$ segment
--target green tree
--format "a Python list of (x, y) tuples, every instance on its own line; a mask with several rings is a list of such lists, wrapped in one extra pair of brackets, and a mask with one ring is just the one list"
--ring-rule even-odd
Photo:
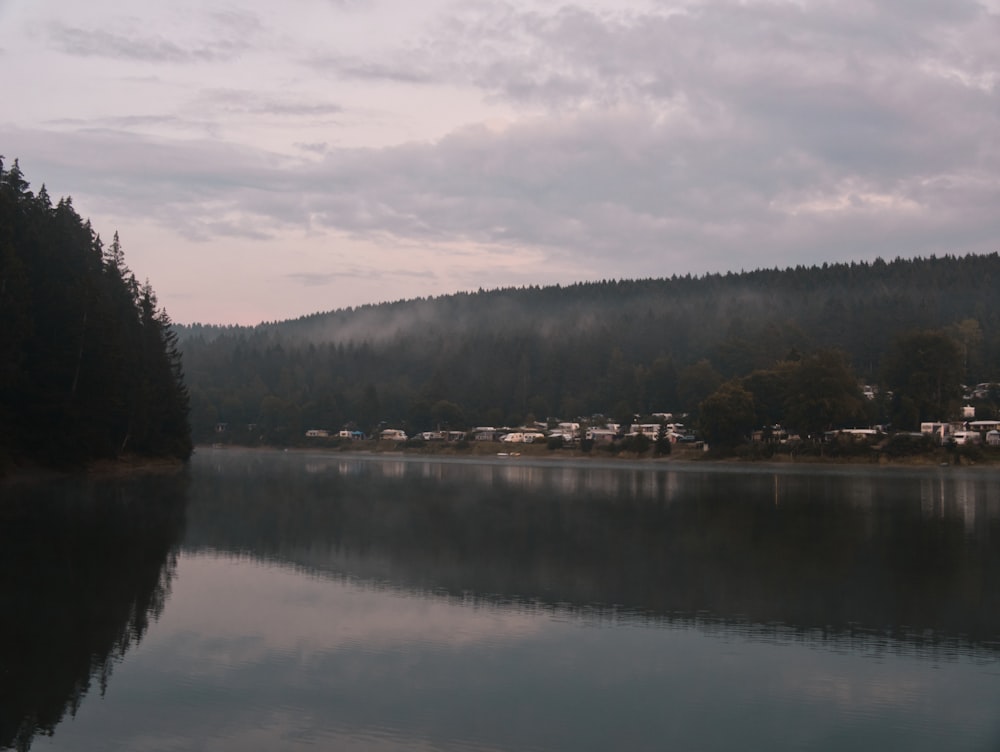
[(360, 404), (358, 407), (358, 423), (365, 433), (372, 435), (376, 433), (378, 425), (382, 418), (382, 407), (377, 388), (374, 383), (370, 382), (365, 385)]
[(939, 330), (922, 330), (899, 335), (893, 341), (883, 366), (883, 380), (887, 388), (893, 392), (890, 417), (897, 428), (914, 430), (922, 421), (946, 420), (954, 413), (961, 395), (961, 380), (964, 369), (961, 348), (950, 336)]
[(786, 376), (785, 380), (786, 392), (784, 402), (786, 426), (804, 434), (816, 435), (832, 428), (845, 427), (864, 420), (864, 399), (856, 378), (843, 353), (835, 350), (820, 350), (804, 357), (798, 362), (785, 364)]
[(782, 422), (785, 417), (785, 399), (788, 392), (788, 374), (792, 370), (787, 362), (769, 370), (760, 369), (753, 372), (741, 379), (741, 383), (753, 396), (755, 408), (755, 427), (771, 426)]
[(710, 395), (718, 389), (723, 382), (723, 378), (707, 359), (703, 359), (681, 370), (678, 376), (677, 391), (682, 410), (688, 413), (694, 413), (699, 409), (699, 405)]
[(463, 412), (459, 405), (446, 400), (440, 400), (431, 407), (431, 416), (435, 426), (441, 429), (460, 429), (465, 427), (465, 420)]
[(967, 318), (949, 327), (947, 332), (959, 346), (961, 352), (963, 373), (962, 378), (970, 382), (977, 382), (982, 374), (982, 360), (983, 332), (977, 319)]
[(148, 284), (141, 295), (125, 262), (118, 236), (106, 251), (90, 223), (81, 219), (68, 196), (53, 206), (45, 186), (33, 197), (16, 161), (10, 171), (0, 163), (0, 434), (8, 444), (0, 452), (49, 464), (78, 464), (128, 451), (151, 455), (189, 456), (191, 447), (187, 399), (176, 336), (165, 313), (157, 309), (152, 289)]
[(122, 447), (135, 448), (144, 453), (168, 455), (187, 458), (192, 451), (188, 418), (189, 408), (189, 396), (184, 382), (180, 355), (176, 345), (176, 335), (172, 330), (172, 324), (166, 312), (158, 308), (155, 295), (148, 281), (141, 290), (139, 303), (141, 316), (142, 336), (138, 374), (132, 399), (129, 433)]
[(730, 446), (740, 443), (749, 435), (755, 423), (755, 411), (753, 397), (738, 381), (732, 380), (722, 384), (699, 405), (699, 424), (703, 436), (710, 444), (715, 443)]
[(672, 358), (662, 354), (654, 360), (650, 369), (649, 384), (648, 388), (650, 407), (656, 410), (674, 410), (678, 408), (677, 390), (678, 386), (678, 375)]
[(654, 446), (655, 454), (664, 456), (671, 454), (672, 448), (671, 443), (667, 435), (667, 430), (666, 425), (661, 423), (661, 424), (658, 430)]

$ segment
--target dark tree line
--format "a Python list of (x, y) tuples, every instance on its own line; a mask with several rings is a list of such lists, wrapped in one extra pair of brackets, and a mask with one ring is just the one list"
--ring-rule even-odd
[(187, 458), (190, 454), (189, 400), (181, 369), (181, 357), (172, 323), (158, 303), (149, 282), (140, 285), (126, 265), (118, 234), (107, 248), (88, 222), (79, 217), (68, 197), (53, 205), (44, 185), (34, 195), (15, 160), (8, 170), (0, 158), (0, 468), (6, 462), (28, 460), (48, 465), (78, 465), (92, 460), (130, 454)]
[[(728, 384), (709, 408), (734, 409), (756, 425), (783, 420), (808, 433), (875, 420), (911, 429), (918, 421), (944, 418), (961, 400), (959, 385), (1000, 379), (1000, 255), (988, 255), (838, 264), (698, 277), (593, 282), (562, 286), (491, 290), (345, 309), (251, 327), (179, 326), (192, 397), (192, 417), (197, 438), (209, 440), (217, 423), (227, 423), (231, 436), (289, 442), (311, 427), (335, 429), (353, 423), (366, 432), (383, 422), (411, 431), (478, 425), (514, 425), (528, 418), (573, 417), (602, 413), (619, 420), (658, 411), (685, 412), (697, 418), (702, 403)], [(881, 401), (862, 401), (859, 382), (880, 386)], [(947, 344), (921, 355), (920, 338)], [(746, 419), (722, 431), (743, 431)]]

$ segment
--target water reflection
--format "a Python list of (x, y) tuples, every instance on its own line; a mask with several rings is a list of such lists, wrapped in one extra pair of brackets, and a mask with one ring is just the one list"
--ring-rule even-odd
[[(55, 730), (54, 736), (34, 740), (37, 749), (150, 751), (168, 749), (526, 750), (799, 749), (826, 752), (845, 749), (986, 750), (1000, 738), (995, 709), (1000, 700), (996, 473), (814, 471), (591, 464), (576, 466), (515, 460), (432, 462), (403, 458), (362, 460), (327, 453), (199, 451), (188, 474), (189, 486), (74, 491), (1, 505), (4, 612), (28, 613), (22, 624), (4, 623), (2, 669), (13, 677), (0, 696), (5, 744)], [(101, 697), (79, 704), (89, 682), (102, 683)], [(22, 566), (39, 571), (14, 584)]]
[[(735, 632), (719, 622), (661, 623), (618, 622), (559, 607), (465, 599), (304, 573), (296, 568), (214, 552), (186, 553), (179, 562), (177, 591), (153, 634), (115, 683), (110, 701), (62, 736), (62, 749), (139, 750), (183, 749), (536, 750), (656, 750), (665, 747), (709, 750), (790, 748), (827, 751), (847, 749), (982, 750), (998, 738), (992, 716), (998, 697), (995, 677), (955, 656), (900, 655), (888, 639), (883, 647), (842, 642), (827, 649), (810, 638), (760, 626), (757, 634)], [(158, 711), (120, 720), (129, 696)]]
[(858, 472), (854, 470), (689, 468), (571, 465), (502, 459), (484, 463), (355, 458), (289, 453), (282, 455), (218, 452), (205, 457), (192, 501), (186, 546), (193, 551), (213, 550), (285, 563), (324, 576), (467, 601), (560, 610), (593, 619), (691, 623), (759, 636), (853, 645), (887, 640), (911, 650), (995, 651), (1000, 630), (1000, 503), (995, 474), (943, 470)]
[(37, 735), (50, 735), (67, 713), (75, 715), (84, 696), (97, 684), (103, 695), (116, 663), (144, 637), (151, 622), (162, 614), (176, 566), (176, 549), (184, 526), (184, 482), (181, 477), (159, 476), (125, 481), (67, 479), (3, 485), (0, 508), (0, 748), (28, 749)]

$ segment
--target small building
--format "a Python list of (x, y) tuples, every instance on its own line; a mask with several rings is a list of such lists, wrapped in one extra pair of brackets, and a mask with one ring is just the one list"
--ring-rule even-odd
[(841, 429), (825, 432), (824, 439), (829, 441), (835, 439), (839, 436), (846, 436), (858, 441), (866, 441), (871, 440), (880, 435), (881, 433), (878, 429), (870, 428), (851, 428), (849, 429)]
[(926, 435), (935, 437), (939, 443), (944, 444), (951, 435), (951, 427), (949, 423), (933, 422), (922, 422), (920, 425), (920, 433)]
[(544, 433), (528, 430), (520, 430), (507, 433), (500, 437), (500, 441), (504, 443), (532, 443), (543, 440), (546, 438)]
[(787, 443), (791, 437), (787, 430), (779, 424), (775, 424), (771, 426), (767, 426), (753, 432), (751, 437), (753, 442), (764, 443)]
[(478, 442), (485, 442), (498, 441), (504, 432), (490, 426), (480, 426), (472, 429), (471, 432), (474, 440)]
[(617, 431), (609, 428), (589, 428), (586, 433), (586, 438), (591, 441), (598, 444), (609, 444), (613, 442), (617, 436)]
[(972, 421), (967, 424), (967, 429), (982, 432), (1000, 430), (1000, 420), (981, 420), (977, 421)]
[(981, 435), (979, 432), (970, 430), (954, 431), (951, 438), (957, 446), (981, 444), (982, 439)]
[(571, 445), (576, 444), (579, 438), (578, 431), (570, 430), (554, 430), (549, 435), (549, 439), (561, 439), (564, 445)]
[(971, 388), (966, 388), (966, 393), (965, 397), (968, 399), (988, 399), (991, 391), (995, 388), (995, 384), (991, 382), (980, 382), (970, 389)]
[(662, 425), (658, 423), (650, 423), (648, 424), (631, 424), (629, 431), (629, 435), (635, 435), (642, 434), (649, 438), (654, 440), (658, 438)]

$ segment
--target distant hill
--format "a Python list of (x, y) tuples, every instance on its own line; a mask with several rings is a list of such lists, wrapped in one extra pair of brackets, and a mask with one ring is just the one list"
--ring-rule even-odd
[(488, 290), (343, 309), (252, 327), (182, 326), (177, 329), (188, 375), (196, 435), (205, 440), (215, 424), (253, 425), (258, 435), (274, 440), (299, 434), (309, 427), (337, 428), (352, 422), (367, 431), (383, 422), (416, 430), (437, 425), (512, 424), (529, 416), (628, 415), (658, 411), (693, 412), (721, 382), (748, 376), (818, 351), (841, 350), (853, 375), (875, 386), (884, 380), (887, 357), (902, 334), (938, 331), (956, 346), (960, 380), (970, 384), (1000, 378), (1000, 256), (994, 255), (917, 258), (644, 280), (615, 280), (559, 286)]

